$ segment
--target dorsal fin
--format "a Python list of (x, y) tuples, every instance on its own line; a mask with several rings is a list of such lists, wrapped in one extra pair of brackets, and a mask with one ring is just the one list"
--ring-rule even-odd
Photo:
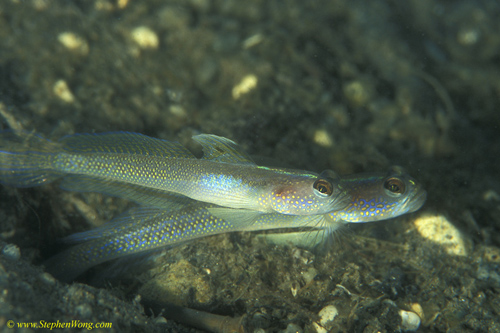
[(243, 164), (255, 164), (248, 154), (242, 151), (240, 146), (230, 139), (214, 135), (206, 134), (201, 134), (199, 135), (193, 136), (193, 139), (202, 145), (204, 154), (202, 158), (219, 162)]
[(193, 154), (179, 143), (160, 139), (152, 138), (142, 134), (127, 132), (108, 132), (110, 133), (92, 134), (77, 134), (63, 137), (60, 141), (64, 146), (65, 150), (70, 152), (87, 153), (97, 152), (110, 153), (123, 153), (145, 155), (156, 156), (168, 158), (194, 158)]

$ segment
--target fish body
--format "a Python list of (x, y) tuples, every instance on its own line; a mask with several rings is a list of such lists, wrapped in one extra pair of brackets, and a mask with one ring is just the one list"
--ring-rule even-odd
[[(70, 236), (65, 241), (71, 243), (82, 243), (72, 247), (48, 260), (45, 265), (51, 273), (64, 280), (71, 280), (92, 266), (109, 260), (173, 245), (211, 235), (237, 231), (254, 231), (276, 229), (320, 230), (327, 234), (334, 231), (344, 223), (369, 222), (391, 218), (419, 209), (426, 200), (426, 192), (419, 184), (399, 167), (393, 167), (386, 173), (344, 176), (341, 180), (341, 184), (346, 190), (351, 201), (345, 208), (332, 213), (312, 215), (287, 215), (276, 213), (259, 214), (243, 209), (234, 209), (198, 202), (191, 202), (177, 209), (141, 207), (133, 210), (99, 228)], [(164, 193), (164, 200), (168, 200), (168, 193)]]
[[(324, 177), (310, 172), (262, 167), (244, 164), (223, 163), (209, 160), (180, 158), (166, 159), (156, 157), (124, 154), (82, 156), (65, 154), (56, 156), (55, 169), (69, 175), (79, 175), (117, 182), (123, 182), (156, 190), (167, 191), (183, 195), (195, 200), (232, 208), (239, 208), (267, 212), (276, 212), (284, 214), (307, 215), (329, 212), (337, 208), (340, 202), (341, 207), (345, 205), (342, 200), (346, 196), (335, 183), (337, 179)], [(323, 193), (315, 189), (314, 185), (317, 180), (325, 182), (330, 187)]]
[(154, 191), (170, 192), (196, 200), (230, 208), (245, 209), (267, 213), (274, 212), (293, 215), (309, 215), (322, 214), (343, 208), (347, 203), (346, 193), (339, 184), (340, 178), (332, 171), (327, 170), (319, 175), (312, 172), (257, 166), (232, 140), (211, 135), (199, 135), (192, 138), (203, 146), (204, 158), (198, 159), (178, 143), (151, 138), (140, 134), (122, 132), (98, 134), (82, 134), (65, 137), (55, 143), (37, 136), (24, 135), (24, 139), (15, 136), (9, 132), (2, 132), (0, 136), (0, 182), (17, 187), (35, 186), (60, 179), (62, 188), (72, 190), (106, 192), (109, 183), (124, 188), (129, 185)]
[(311, 215), (307, 216), (293, 215), (286, 215), (277, 213), (261, 214), (253, 223), (248, 223), (245, 219), (229, 221), (214, 214), (212, 210), (218, 208), (214, 205), (203, 203), (196, 202), (174, 211), (139, 207), (109, 222), (102, 227), (68, 236), (63, 241), (67, 243), (77, 243), (77, 244), (50, 258), (44, 264), (47, 270), (59, 279), (66, 281), (72, 280), (95, 265), (115, 259), (172, 246), (185, 242), (217, 234), (240, 231), (255, 231), (286, 228), (323, 228), (324, 219), (322, 215)]

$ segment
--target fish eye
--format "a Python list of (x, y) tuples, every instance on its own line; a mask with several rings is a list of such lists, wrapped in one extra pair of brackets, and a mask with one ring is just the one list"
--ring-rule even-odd
[(333, 191), (333, 186), (328, 180), (321, 178), (320, 178), (316, 180), (313, 185), (313, 188), (318, 191), (321, 195), (328, 196), (332, 195)]
[(395, 177), (387, 179), (384, 183), (384, 188), (391, 192), (395, 194), (403, 194), (405, 191), (405, 183), (398, 178), (393, 178)]

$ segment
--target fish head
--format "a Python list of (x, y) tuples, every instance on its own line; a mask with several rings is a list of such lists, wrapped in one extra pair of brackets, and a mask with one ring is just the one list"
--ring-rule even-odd
[(350, 198), (350, 202), (344, 209), (330, 213), (331, 218), (349, 223), (378, 221), (393, 218), (408, 213), (416, 211), (422, 207), (426, 200), (427, 194), (420, 183), (412, 177), (401, 167), (394, 166), (389, 169), (387, 173), (369, 174), (363, 174), (348, 176), (342, 178), (341, 186), (346, 189)]

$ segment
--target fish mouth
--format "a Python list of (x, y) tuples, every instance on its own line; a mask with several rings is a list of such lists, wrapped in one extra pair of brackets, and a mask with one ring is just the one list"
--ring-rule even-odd
[(409, 205), (409, 209), (408, 211), (409, 213), (414, 212), (421, 208), (424, 204), (427, 198), (427, 192), (421, 188), (418, 188), (414, 196), (408, 201)]

